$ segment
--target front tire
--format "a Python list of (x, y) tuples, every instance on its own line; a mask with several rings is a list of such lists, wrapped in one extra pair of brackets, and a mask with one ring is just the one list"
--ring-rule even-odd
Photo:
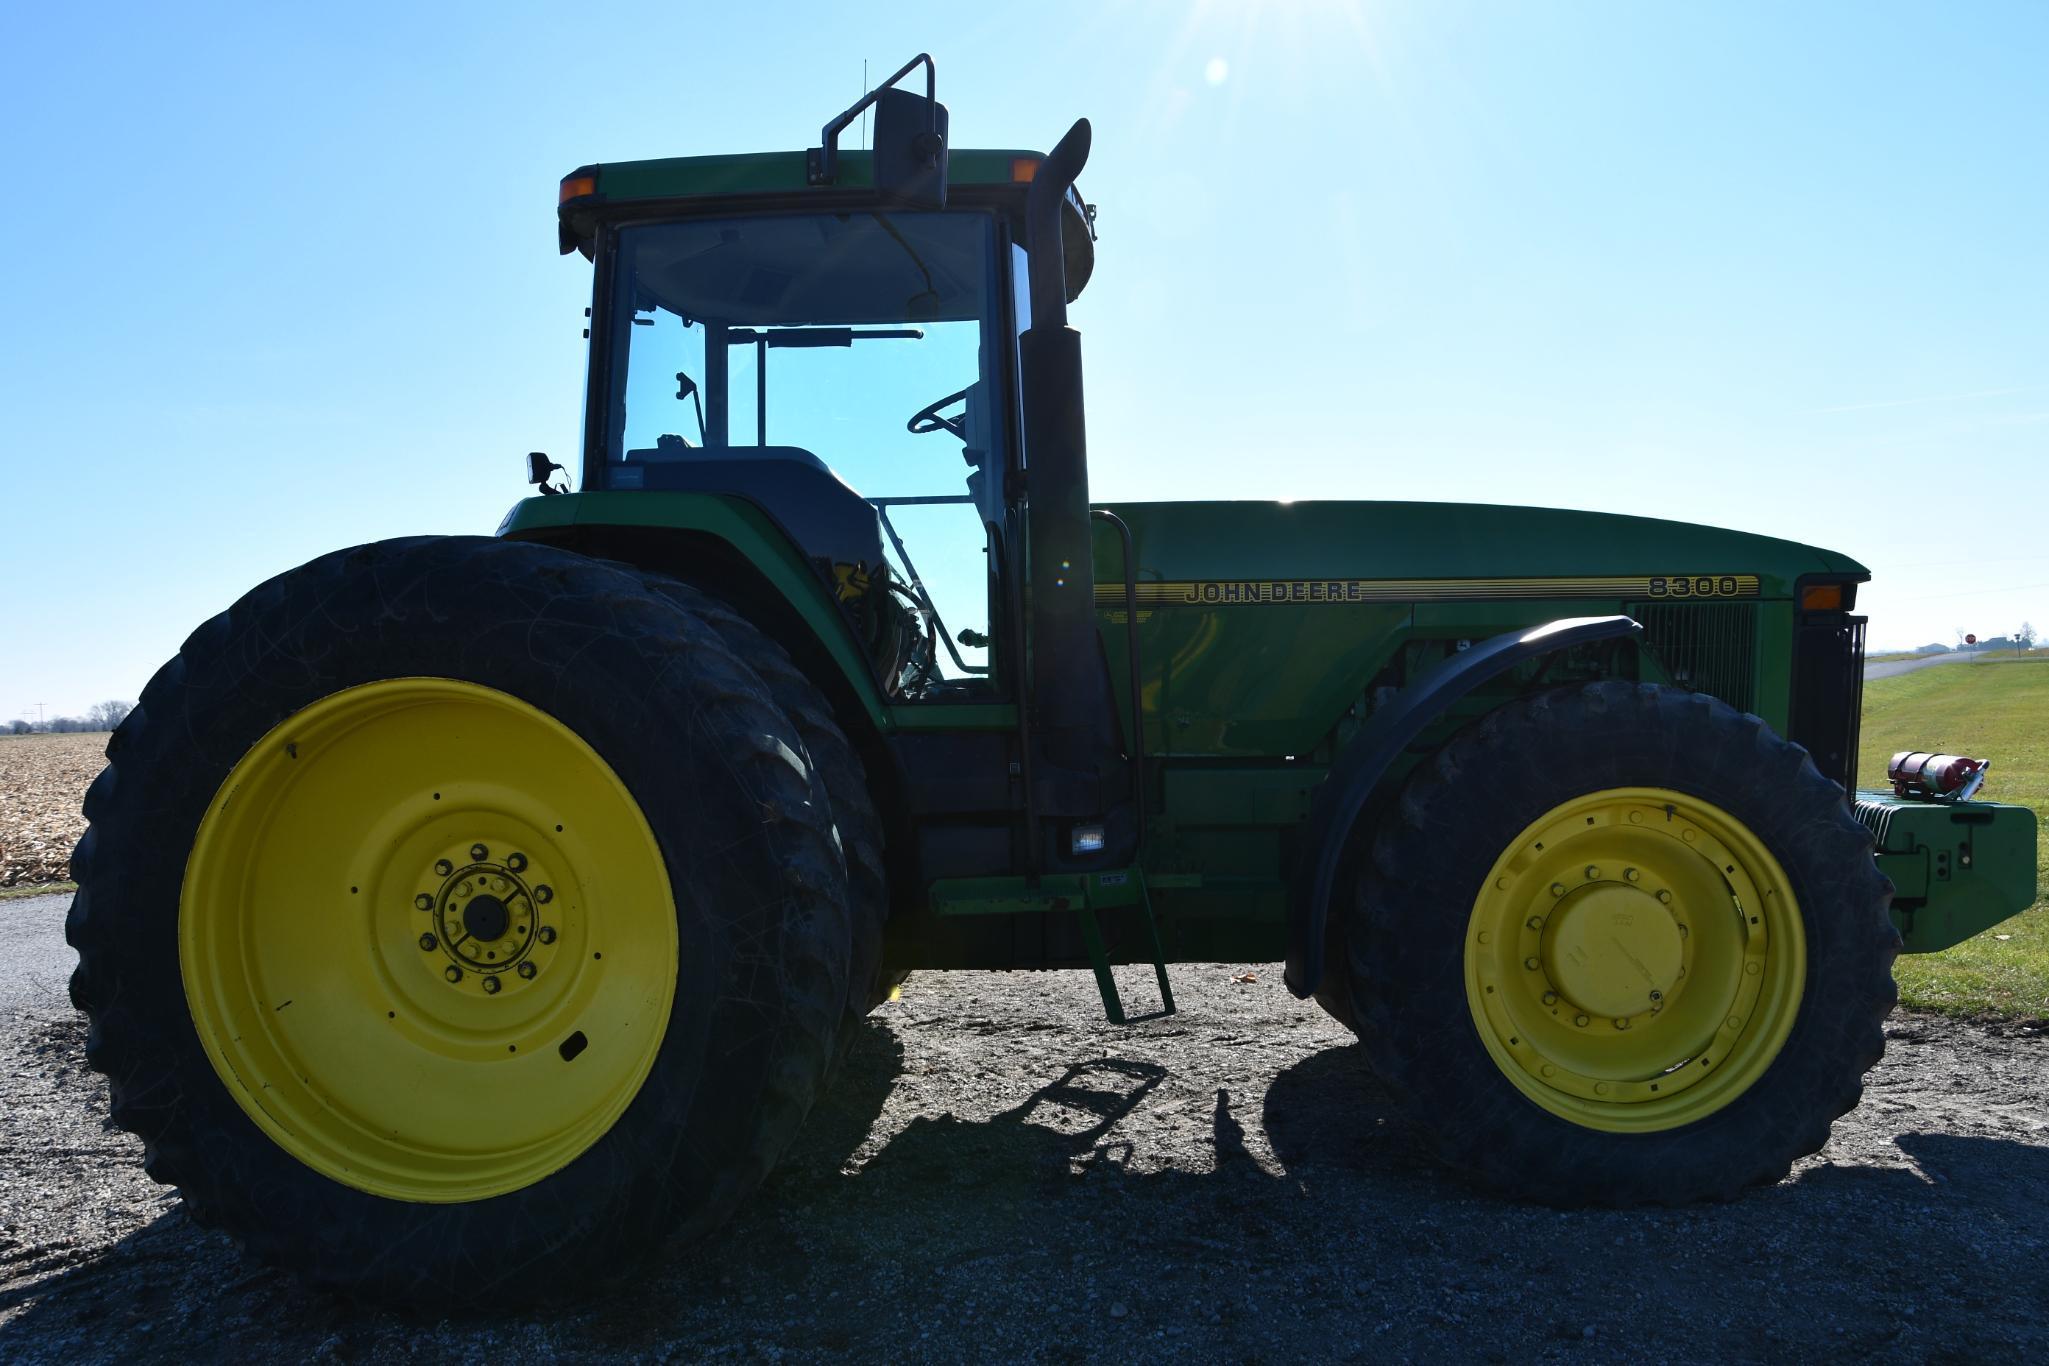
[(1882, 1021), (1896, 1000), (1890, 969), (1900, 941), (1887, 912), (1891, 888), (1872, 861), (1869, 836), (1801, 749), (1714, 698), (1661, 687), (1604, 682), (1548, 692), (1500, 708), (1416, 769), (1374, 838), (1343, 937), (1348, 1003), (1373, 1065), (1443, 1161), (1501, 1190), (1557, 1204), (1673, 1203), (1720, 1197), (1783, 1177), (1794, 1160), (1819, 1149), (1883, 1051)]
[(794, 1136), (822, 1078), (847, 988), (845, 877), (799, 741), (762, 683), (704, 622), (618, 573), (559, 549), (475, 538), (424, 538), (338, 551), (270, 581), (194, 633), (109, 743), (109, 766), (88, 794), (67, 935), (80, 954), (72, 998), (90, 1017), (88, 1061), (109, 1076), (115, 1122), (144, 1138), (148, 1173), (180, 1188), (192, 1215), (322, 1284), (422, 1307), (479, 1306), (574, 1291), (671, 1232), (698, 1236), (723, 1221)]

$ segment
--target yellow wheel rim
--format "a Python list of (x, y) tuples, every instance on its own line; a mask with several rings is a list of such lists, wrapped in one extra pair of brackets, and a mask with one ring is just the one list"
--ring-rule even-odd
[(1731, 1103), (1757, 1081), (1785, 1043), (1799, 1011), (1806, 971), (1804, 929), (1792, 888), (1777, 860), (1746, 825), (1714, 804), (1668, 789), (1601, 790), (1559, 805), (1526, 828), (1489, 871), (1471, 911), (1463, 955), (1471, 1020), (1494, 1063), (1530, 1099), (1555, 1115), (1590, 1129), (1623, 1133), (1657, 1132), (1692, 1123)]
[(644, 1083), (667, 1030), (677, 977), (677, 926), (666, 869), (648, 822), (625, 785), (586, 743), (554, 718), (500, 691), (444, 678), (402, 678), (357, 686), (320, 699), (275, 728), (232, 769), (202, 819), (185, 871), (179, 917), (180, 966), (190, 1012), (212, 1064), (245, 1113), (292, 1156), (331, 1179), (378, 1196), (417, 1202), (468, 1202), (520, 1189), (565, 1166), (608, 1132)]

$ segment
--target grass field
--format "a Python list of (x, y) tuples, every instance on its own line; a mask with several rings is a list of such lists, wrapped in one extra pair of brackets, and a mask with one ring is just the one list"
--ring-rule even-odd
[[(1919, 749), (1965, 754), (1994, 761), (1982, 798), (2030, 806), (2049, 825), (2049, 656), (2038, 654), (1939, 669), (1926, 669), (1869, 683), (1866, 687), (1859, 778), (1862, 787), (1883, 787), (1887, 759), (1898, 750)], [(2049, 1020), (2049, 907), (2038, 900), (2034, 908), (1978, 937), (1938, 954), (1902, 956), (1895, 971), (1904, 1005), (1956, 1014)], [(2049, 885), (2049, 840), (2038, 842), (2038, 887)]]

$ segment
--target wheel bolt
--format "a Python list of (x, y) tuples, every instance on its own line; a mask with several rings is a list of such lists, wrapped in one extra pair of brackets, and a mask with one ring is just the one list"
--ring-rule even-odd
[(507, 866), (511, 871), (516, 873), (522, 871), (526, 868), (528, 860), (523, 853), (515, 852), (508, 857)]
[(431, 910), (434, 904), (434, 899), (430, 894), (423, 893), (416, 896), (416, 907), (422, 911)]
[(471, 845), (470, 854), (473, 862), (483, 862), (488, 856), (489, 852), (487, 847), (481, 843)]
[(1673, 899), (1670, 891), (1665, 889), (1660, 889), (1656, 894), (1656, 898), (1660, 903), (1669, 905)]
[(1625, 868), (1624, 876), (1627, 881), (1634, 882), (1639, 880), (1640, 874), (1636, 868)]
[(432, 951), (439, 945), (435, 936), (430, 933), (425, 933), (420, 936), (418, 941), (420, 949), (424, 951)]
[(483, 990), (488, 994), (497, 994), (501, 988), (501, 984), (496, 977), (487, 976), (482, 982)]
[(1543, 919), (1538, 916), (1530, 916), (1526, 922), (1527, 928), (1533, 931), (1541, 930), (1544, 923)]
[(1619, 1018), (1614, 1021), (1614, 1025), (1617, 1030), (1624, 1031), (1630, 1028), (1630, 1021), (1626, 1018)]
[(453, 867), (452, 862), (445, 858), (438, 860), (435, 864), (435, 871), (439, 876), (446, 877), (452, 873)]
[(463, 977), (462, 969), (452, 965), (446, 969), (444, 974), (447, 981), (451, 983), (459, 983)]
[(1553, 1005), (1557, 1002), (1558, 998), (1556, 993), (1552, 991), (1545, 991), (1542, 996), (1542, 1003), (1548, 1006)]
[(1539, 960), (1533, 956), (1525, 959), (1524, 965), (1527, 970), (1536, 971), (1540, 967)]
[(1662, 992), (1654, 989), (1649, 992), (1649, 999), (1653, 1002), (1660, 1002), (1663, 998)]
[(1590, 865), (1585, 868), (1584, 873), (1587, 880), (1592, 881), (1600, 880), (1601, 876), (1600, 869), (1596, 866)]
[(556, 932), (552, 926), (541, 926), (536, 933), (539, 942), (545, 945), (554, 943), (556, 938)]
[(536, 975), (537, 970), (534, 963), (529, 961), (520, 963), (517, 969), (519, 976), (523, 979), (532, 980)]
[(533, 891), (534, 900), (539, 904), (547, 904), (552, 900), (553, 894), (552, 888), (546, 884), (538, 884)]
[(1587, 1026), (1589, 1022), (1589, 1017), (1583, 1013), (1575, 1016), (1574, 1022), (1576, 1026), (1581, 1027)]
[(1563, 884), (1554, 882), (1551, 886), (1551, 892), (1554, 897), (1561, 897), (1566, 894), (1567, 889)]

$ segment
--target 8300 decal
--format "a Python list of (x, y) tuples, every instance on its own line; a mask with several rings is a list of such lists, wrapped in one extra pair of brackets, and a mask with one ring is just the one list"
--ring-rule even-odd
[(1656, 598), (1712, 598), (1757, 596), (1759, 579), (1750, 575), (1675, 575), (1671, 576), (1653, 576), (1648, 581), (1649, 596)]

